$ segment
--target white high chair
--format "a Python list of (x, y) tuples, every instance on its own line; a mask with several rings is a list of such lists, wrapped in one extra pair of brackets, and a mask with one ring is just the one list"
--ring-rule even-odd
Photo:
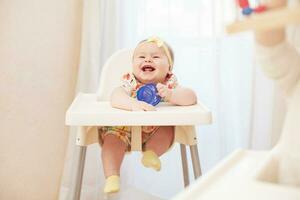
[(68, 195), (68, 199), (72, 200), (76, 200), (80, 199), (80, 194), (85, 158), (86, 149), (87, 145), (98, 142), (98, 126), (112, 126), (121, 125), (132, 126), (132, 142), (131, 151), (141, 151), (141, 125), (175, 126), (175, 141), (180, 143), (183, 170), (184, 186), (189, 185), (188, 165), (186, 155), (186, 150), (185, 145), (189, 145), (190, 149), (195, 179), (201, 175), (201, 170), (198, 152), (195, 125), (200, 124), (210, 124), (212, 119), (210, 111), (198, 101), (198, 105), (188, 106), (172, 106), (166, 103), (161, 103), (157, 106), (157, 110), (145, 112), (141, 111), (128, 111), (112, 108), (109, 102), (110, 95), (113, 89), (121, 85), (121, 76), (125, 73), (131, 70), (132, 50), (125, 49), (118, 51), (109, 58), (103, 68), (100, 81), (100, 86), (96, 94), (87, 94), (79, 93), (66, 113), (66, 124), (70, 126), (77, 126), (77, 134), (76, 143), (79, 147), (75, 167), (73, 173), (74, 183)]

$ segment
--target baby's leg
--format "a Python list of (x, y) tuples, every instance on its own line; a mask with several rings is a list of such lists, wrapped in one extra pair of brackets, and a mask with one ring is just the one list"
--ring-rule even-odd
[(174, 127), (170, 126), (163, 126), (165, 127), (160, 127), (149, 139), (146, 143), (145, 146), (145, 150), (143, 153), (142, 162), (145, 167), (149, 167), (154, 169), (158, 171), (160, 171), (161, 167), (161, 163), (159, 159), (159, 155), (160, 156), (168, 150), (173, 141), (174, 137)]
[(106, 178), (113, 175), (120, 175), (120, 167), (125, 154), (126, 148), (126, 144), (116, 136), (112, 134), (109, 134), (104, 137), (104, 140), (102, 148), (102, 160), (103, 164), (104, 172)]
[(156, 155), (160, 156), (168, 150), (172, 143), (174, 139), (174, 126), (161, 126), (157, 131), (146, 143), (145, 146), (145, 150), (151, 150), (156, 153)]

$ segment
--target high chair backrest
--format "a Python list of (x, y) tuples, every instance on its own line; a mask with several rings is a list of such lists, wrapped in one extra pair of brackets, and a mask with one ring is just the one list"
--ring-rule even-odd
[(110, 99), (110, 95), (113, 89), (119, 86), (122, 84), (121, 79), (122, 75), (123, 75), (127, 72), (131, 71), (132, 66), (132, 62), (133, 50), (131, 49), (123, 49), (116, 52), (108, 58), (108, 59), (104, 65), (102, 70), (100, 82), (97, 92), (98, 100), (108, 100)]

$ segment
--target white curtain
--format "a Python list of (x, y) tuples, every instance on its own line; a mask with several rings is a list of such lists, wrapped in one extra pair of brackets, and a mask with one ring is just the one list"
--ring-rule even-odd
[[(281, 122), (279, 117), (275, 119), (278, 123), (272, 125), (273, 116), (269, 113), (276, 108), (282, 113), (284, 109), (276, 105), (282, 105), (282, 101), (274, 101), (274, 96), (278, 96), (274, 89), (273, 84), (264, 78), (260, 71), (256, 69), (253, 57), (253, 39), (251, 33), (245, 33), (232, 36), (226, 35), (223, 30), (225, 23), (233, 19), (235, 12), (234, 0), (92, 0), (86, 0), (84, 4), (84, 14), (82, 38), (82, 52), (80, 70), (78, 80), (78, 91), (85, 92), (95, 92), (96, 90), (102, 65), (110, 54), (119, 48), (132, 48), (141, 40), (153, 35), (158, 35), (167, 41), (175, 51), (175, 64), (174, 71), (182, 85), (192, 88), (196, 91), (199, 98), (213, 113), (213, 125), (198, 127), (198, 146), (202, 170), (204, 174), (214, 166), (223, 158), (237, 148), (248, 148), (265, 149), (271, 147), (274, 142), (274, 127), (279, 132)], [(182, 174), (179, 146), (175, 145), (173, 149), (161, 157), (162, 169), (159, 173), (143, 168), (140, 162), (141, 155), (137, 153), (131, 153), (126, 156), (121, 168), (122, 191), (134, 187), (136, 196), (126, 199), (144, 199), (137, 196), (141, 190), (164, 199), (169, 199), (183, 189)], [(82, 199), (100, 199), (104, 182), (99, 146), (95, 144), (88, 147), (84, 177)], [(69, 148), (66, 160), (66, 164), (62, 186), (61, 199), (68, 190), (71, 182), (70, 176), (72, 167), (72, 159), (74, 150), (75, 134), (71, 131)], [(191, 161), (189, 160), (190, 172), (192, 172)]]

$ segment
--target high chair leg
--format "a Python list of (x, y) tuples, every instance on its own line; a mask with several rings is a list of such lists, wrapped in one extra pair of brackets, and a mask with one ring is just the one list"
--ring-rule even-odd
[(191, 157), (193, 166), (194, 176), (196, 180), (202, 173), (201, 170), (200, 162), (199, 158), (197, 145), (195, 144), (196, 145), (191, 145), (190, 148)]
[(189, 178), (188, 165), (187, 161), (186, 148), (184, 144), (180, 144), (181, 156), (182, 161), (183, 175), (184, 183), (184, 187), (187, 187), (189, 184)]
[(74, 161), (74, 167), (72, 173), (72, 184), (69, 192), (67, 198), (69, 200), (80, 200), (81, 188), (85, 162), (86, 152), (86, 146), (77, 146), (76, 149), (75, 155), (76, 157)]

